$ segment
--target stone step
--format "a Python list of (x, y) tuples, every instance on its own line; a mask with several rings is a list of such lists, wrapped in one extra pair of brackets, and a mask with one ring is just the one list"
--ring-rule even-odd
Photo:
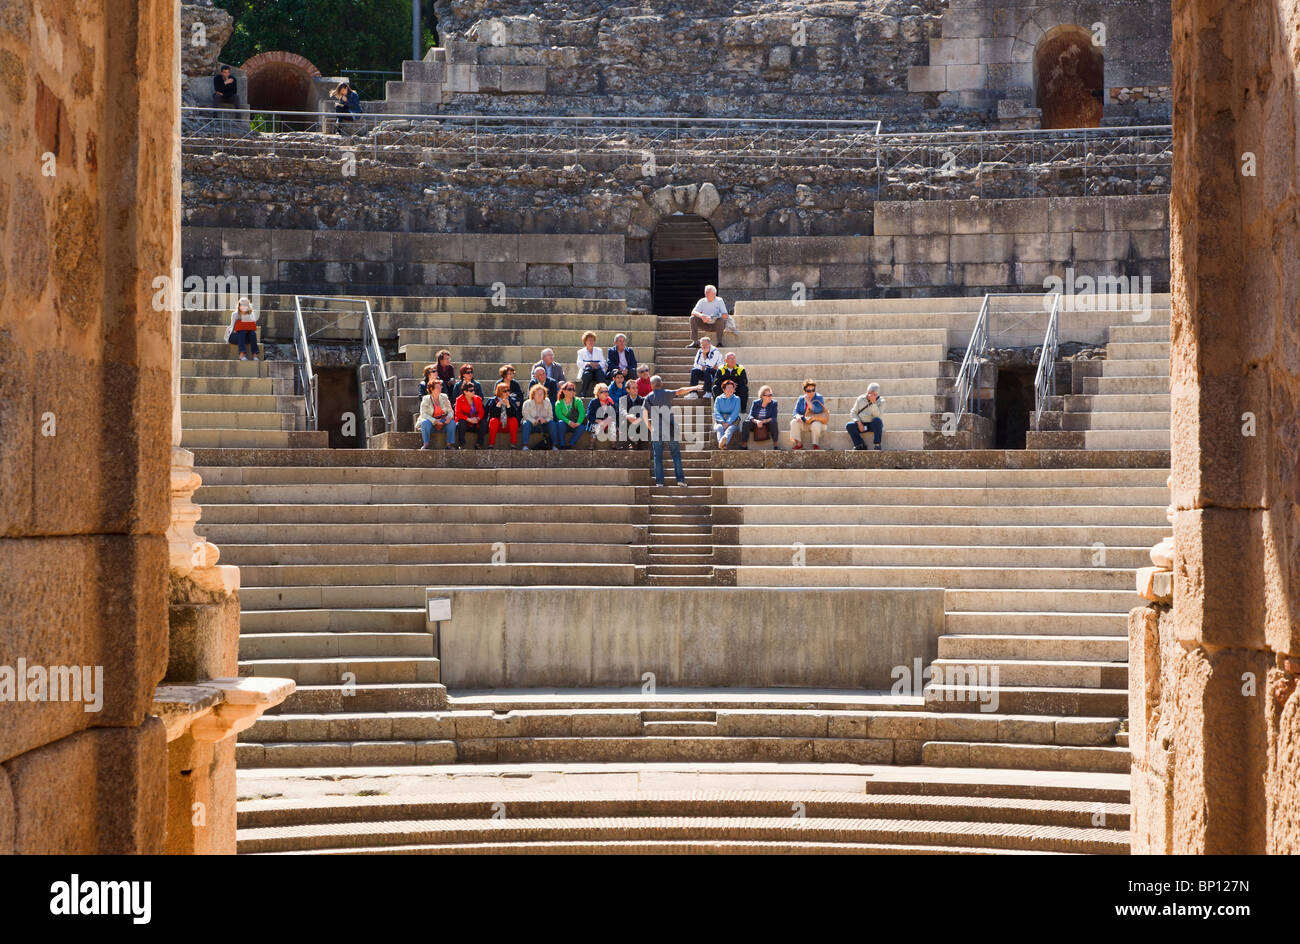
[(1116, 376), (1084, 377), (1083, 382), (1083, 391), (1085, 395), (1139, 395), (1156, 394), (1168, 396), (1171, 390), (1168, 375), (1153, 375), (1151, 376)]
[[(195, 501), (206, 506), (245, 503), (263, 506), (292, 504), (301, 506), (349, 504), (390, 505), (415, 504), (463, 504), (483, 501), (486, 486), (479, 484), (379, 484), (357, 483), (318, 484), (306, 482), (297, 484), (203, 485), (195, 494)], [(582, 486), (582, 498), (591, 505), (629, 504), (635, 497), (633, 487), (625, 484), (604, 485), (590, 484)], [(529, 497), (535, 504), (568, 503), (575, 497), (566, 489), (529, 489)], [(698, 494), (699, 488), (684, 491)]]
[(645, 520), (645, 509), (629, 505), (535, 504), (391, 504), (375, 505), (353, 504), (205, 504), (201, 525), (252, 523), (264, 524), (330, 522), (337, 524), (371, 524), (458, 523), (549, 522), (557, 525), (572, 523), (588, 525), (612, 523), (625, 524), (635, 520)]
[(1103, 361), (1103, 377), (1108, 378), (1163, 377), (1167, 379), (1169, 374), (1169, 358), (1160, 359), (1139, 359), (1107, 360)]
[(1126, 659), (1118, 662), (1068, 660), (1057, 654), (1050, 654), (1041, 660), (1011, 659), (940, 658), (931, 663), (932, 676), (938, 683), (959, 685), (966, 679), (988, 680), (989, 686), (1027, 687), (1034, 688), (1117, 689), (1126, 687), (1128, 678)]
[(297, 713), (427, 711), (437, 711), (447, 708), (448, 700), (446, 688), (441, 683), (367, 684), (350, 685), (300, 685), (278, 706), (268, 711), (268, 715), (282, 712)]
[(1170, 413), (1166, 411), (1135, 412), (1131, 411), (1095, 411), (1088, 416), (1089, 424), (1088, 429), (1092, 431), (1110, 430), (1125, 431), (1158, 431), (1168, 433), (1170, 426)]
[(807, 527), (829, 524), (895, 524), (976, 526), (980, 525), (1069, 526), (1161, 526), (1165, 523), (1165, 508), (1139, 505), (1038, 505), (1026, 506), (1004, 505), (825, 505), (760, 504), (744, 507), (745, 524), (789, 524)]
[(223, 414), (283, 413), (294, 413), (296, 407), (302, 404), (301, 398), (280, 397), (269, 394), (196, 393), (181, 395), (181, 406), (183, 415), (216, 413)]
[(1107, 362), (1123, 360), (1136, 360), (1169, 359), (1171, 344), (1167, 337), (1163, 340), (1147, 341), (1126, 341), (1112, 340), (1107, 346)]
[(245, 600), (241, 609), (240, 633), (241, 639), (252, 634), (321, 633), (419, 633), (424, 631), (426, 615), (424, 608), (366, 608), (268, 609), (262, 610), (250, 608)]
[(1098, 612), (1058, 611), (1052, 610), (1040, 612), (976, 611), (954, 611), (950, 609), (945, 616), (946, 632), (962, 636), (989, 635), (1073, 636), (1127, 637), (1128, 611)]
[[(1057, 526), (909, 525), (905, 524), (853, 525), (818, 524), (800, 526), (798, 540), (805, 545), (873, 545), (889, 547), (931, 547), (938, 548), (972, 546), (992, 549), (1006, 547), (1087, 548), (1090, 557), (1084, 562), (1090, 565), (1102, 549), (1107, 553), (1103, 561), (1110, 564), (1109, 549), (1114, 548), (1149, 548), (1160, 541), (1169, 528), (1156, 525), (1146, 527), (1100, 526)], [(789, 525), (745, 524), (735, 527), (738, 546), (778, 546), (782, 541), (790, 541)]]
[(598, 539), (579, 543), (502, 541), (490, 543), (466, 542), (431, 545), (407, 544), (238, 544), (228, 543), (220, 545), (223, 561), (241, 566), (313, 565), (448, 564), (480, 561), (485, 563), (500, 560), (518, 563), (550, 563), (557, 559), (581, 561), (594, 554), (607, 563), (636, 563), (638, 548), (612, 540), (602, 532)]
[(1004, 507), (1063, 507), (1086, 508), (1092, 505), (1153, 507), (1168, 501), (1168, 488), (1163, 486), (1119, 486), (1105, 487), (1060, 485), (1024, 487), (1005, 485), (964, 487), (956, 485), (907, 487), (895, 484), (878, 486), (866, 484), (849, 486), (797, 484), (788, 486), (778, 481), (759, 485), (747, 484), (724, 473), (728, 502), (749, 507), (771, 504), (789, 504), (801, 495), (808, 506), (858, 503), (866, 505), (885, 504), (937, 507), (957, 506)]
[(185, 431), (206, 430), (235, 430), (239, 431), (258, 430), (295, 430), (297, 423), (297, 416), (291, 412), (252, 411), (228, 412), (189, 411), (182, 410), (182, 426)]
[[(576, 562), (568, 560), (537, 563), (508, 561), (498, 564), (483, 560), (470, 563), (415, 564), (281, 565), (249, 565), (241, 567), (241, 579), (247, 588), (312, 588), (350, 586), (472, 585), (495, 586), (565, 585)], [(627, 563), (605, 563), (598, 548), (589, 555), (593, 559), (581, 561), (581, 567), (587, 578), (611, 586), (627, 586), (634, 582), (633, 564)]]
[(439, 660), (431, 655), (423, 657), (409, 656), (375, 657), (343, 656), (338, 657), (239, 659), (240, 676), (291, 678), (304, 685), (320, 685), (436, 683), (440, 681)]
[(651, 586), (712, 586), (716, 584), (716, 577), (712, 575), (675, 575), (647, 574), (645, 584)]
[(1085, 445), (1086, 449), (1105, 450), (1137, 449), (1148, 450), (1166, 450), (1170, 448), (1171, 436), (1168, 425), (1161, 428), (1141, 429), (1091, 429), (1085, 432)]
[(449, 466), (306, 466), (302, 465), (206, 466), (200, 465), (195, 468), (203, 478), (205, 487), (220, 485), (405, 485), (533, 486), (542, 481), (570, 486), (620, 485), (645, 484), (650, 480), (650, 468), (621, 468), (574, 466), (544, 469), (537, 467), (490, 467), (480, 468)]
[(588, 817), (491, 820), (416, 820), (358, 825), (273, 827), (240, 831), (239, 850), (242, 854), (352, 846), (391, 846), (395, 844), (471, 844), (511, 842), (563, 842), (584, 850), (593, 841), (652, 841), (699, 844), (705, 836), (716, 840), (758, 842), (764, 850), (772, 844), (852, 844), (856, 847), (882, 843), (907, 845), (981, 847), (1002, 850), (1126, 854), (1128, 834), (1117, 830), (1053, 826), (1029, 831), (1018, 824), (1004, 825), (935, 820), (920, 825), (913, 820), (792, 818), (786, 811), (781, 816), (734, 819), (727, 817)]
[(860, 342), (851, 333), (821, 332), (821, 343), (809, 338), (798, 344), (779, 344), (757, 336), (750, 343), (733, 342), (723, 347), (727, 353), (735, 353), (739, 362), (753, 369), (756, 365), (779, 364), (816, 364), (830, 354), (842, 362), (870, 364), (887, 364), (901, 362), (945, 362), (947, 355), (947, 341), (924, 344), (892, 344)]
[(1049, 468), (1033, 469), (999, 468), (790, 468), (731, 468), (720, 470), (723, 484), (729, 487), (737, 485), (898, 486), (909, 488), (1008, 488), (1055, 487), (1090, 488), (1100, 495), (1108, 495), (1109, 487), (1150, 488), (1164, 487), (1169, 474), (1168, 469), (1144, 468)]
[(1125, 663), (1128, 657), (1128, 640), (1126, 636), (1006, 634), (1002, 635), (974, 634), (967, 635), (947, 633), (938, 638), (938, 655), (941, 660), (1018, 660), (1041, 661), (1052, 659), (1114, 663)]
[(1108, 339), (1112, 342), (1132, 343), (1137, 342), (1169, 342), (1172, 327), (1167, 324), (1117, 324), (1111, 327)]
[(978, 612), (1002, 611), (1012, 613), (1125, 613), (1138, 604), (1136, 593), (1131, 587), (1124, 589), (1057, 589), (949, 589), (945, 594), (945, 611)]
[[(550, 346), (556, 353), (556, 358), (567, 367), (576, 361), (576, 352), (583, 347), (583, 336), (588, 329), (576, 323), (560, 327), (491, 327), (479, 325), (412, 327), (400, 327), (397, 332), (398, 346), (408, 348), (408, 359), (417, 360), (421, 358), (409, 354), (409, 348), (432, 348), (434, 355), (439, 348), (449, 349), (456, 365), (473, 358), (462, 356), (461, 349), (471, 346), (535, 348), (528, 366), (540, 360), (540, 350)], [(627, 336), (627, 346), (635, 352), (653, 351), (657, 332), (651, 327), (608, 329), (603, 335), (598, 331), (596, 347), (603, 352), (614, 346), (614, 335), (621, 333)]]
[(1170, 395), (1166, 393), (1136, 393), (1126, 394), (1070, 395), (1064, 397), (1065, 412), (1098, 413), (1127, 412), (1163, 412), (1167, 415), (1170, 408)]
[(1034, 769), (1069, 770), (1118, 773), (1129, 771), (1130, 760), (1128, 748), (1112, 747), (1083, 747), (1052, 745), (1008, 744), (985, 744), (935, 741), (923, 746), (924, 763), (928, 766), (953, 767), (1008, 767), (1020, 769)]
[(787, 562), (781, 566), (738, 566), (734, 568), (736, 585), (744, 587), (814, 586), (897, 587), (947, 587), (951, 593), (958, 588), (1017, 592), (1031, 590), (1058, 592), (1082, 591), (1126, 591), (1132, 596), (1131, 605), (1137, 605), (1131, 569), (1042, 567), (1030, 568), (915, 566), (865, 566), (861, 565), (819, 566), (810, 564), (794, 567)]
[(433, 656), (434, 637), (426, 632), (403, 633), (386, 632), (382, 633), (353, 631), (339, 632), (252, 633), (240, 636), (239, 653), (241, 660), (274, 660), (364, 657), (386, 657)]
[[(797, 549), (793, 544), (765, 545), (743, 540), (739, 546), (739, 564), (747, 566), (777, 566), (791, 563), (793, 550), (798, 549), (801, 566), (954, 566), (1022, 568), (1077, 568), (1095, 566), (1100, 552), (1092, 547), (950, 545), (887, 545), (851, 544), (829, 545), (804, 539)], [(1148, 545), (1130, 548), (1106, 547), (1104, 563), (1114, 568), (1136, 568), (1150, 565)]]
[[(980, 706), (991, 712), (1018, 714), (1047, 714), (1121, 717), (1127, 712), (1127, 689), (1074, 688), (1053, 686), (971, 685), (948, 685), (928, 684), (923, 692), (928, 710), (969, 712)], [(1033, 769), (1113, 769), (1109, 768), (1067, 768), (1048, 766)], [(1004, 766), (996, 763), (976, 761), (974, 766)]]
[[(182, 396), (193, 395), (248, 396), (252, 395), (267, 396), (278, 394), (284, 396), (292, 395), (292, 379), (288, 378), (282, 380), (267, 376), (250, 374), (246, 376), (182, 376), (180, 380)], [(277, 389), (276, 384), (281, 384), (282, 389)]]
[(313, 449), (327, 448), (329, 435), (327, 431), (292, 431), (277, 429), (248, 429), (242, 428), (200, 429), (184, 428), (182, 434), (181, 445), (187, 449), (204, 448), (240, 449), (253, 448), (278, 449), (290, 448)]

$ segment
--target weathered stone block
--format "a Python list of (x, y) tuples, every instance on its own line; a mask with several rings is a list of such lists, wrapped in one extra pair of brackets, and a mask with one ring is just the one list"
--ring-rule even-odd
[(933, 39), (929, 41), (931, 66), (963, 64), (970, 64), (979, 62), (980, 40), (972, 38), (965, 39)]
[(573, 276), (571, 268), (567, 265), (547, 264), (527, 264), (526, 284), (533, 286), (567, 286), (573, 284)]
[(949, 238), (949, 257), (953, 263), (999, 263), (1012, 257), (1014, 237), (1006, 233), (987, 233), (975, 235), (954, 235)]
[(474, 265), (475, 285), (491, 285), (497, 282), (502, 282), (508, 286), (521, 286), (526, 284), (527, 266), (521, 263), (505, 262), (476, 262)]
[(941, 92), (946, 90), (947, 86), (946, 66), (909, 66), (908, 71), (908, 92)]

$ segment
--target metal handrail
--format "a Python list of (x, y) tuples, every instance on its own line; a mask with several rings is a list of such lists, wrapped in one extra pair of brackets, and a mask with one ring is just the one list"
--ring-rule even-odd
[(316, 430), (318, 426), (318, 390), (317, 379), (312, 368), (308, 338), (302, 317), (300, 297), (296, 295), (293, 332), (293, 344), (295, 351), (295, 372), (297, 383), (305, 399), (306, 422), (308, 430)]
[(986, 294), (984, 298), (953, 388), (954, 398), (952, 410), (958, 423), (965, 412), (975, 412), (975, 402), (978, 395), (978, 376), (989, 342), (988, 322), (991, 294)]
[(396, 428), (396, 406), (383, 358), (383, 352), (378, 340), (369, 300), (363, 299), (365, 310), (362, 328), (363, 366), (369, 369), (372, 381), (376, 383), (379, 391), (381, 408), (387, 429), (391, 431)]
[(1055, 367), (1059, 349), (1059, 313), (1062, 297), (1060, 292), (1052, 292), (1051, 297), (1051, 307), (1046, 331), (1034, 382), (1035, 395), (1034, 427), (1037, 431), (1040, 427), (1041, 414), (1050, 406), (1056, 390), (1056, 372)]

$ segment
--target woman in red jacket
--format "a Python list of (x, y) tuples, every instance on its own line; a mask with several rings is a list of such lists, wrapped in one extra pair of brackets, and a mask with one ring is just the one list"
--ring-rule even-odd
[(487, 432), (487, 416), (482, 398), (476, 394), (470, 384), (465, 384), (460, 395), (456, 399), (454, 406), (456, 421), (456, 434), (457, 448), (464, 448), (466, 432), (475, 432), (475, 450), (479, 449), (483, 438)]

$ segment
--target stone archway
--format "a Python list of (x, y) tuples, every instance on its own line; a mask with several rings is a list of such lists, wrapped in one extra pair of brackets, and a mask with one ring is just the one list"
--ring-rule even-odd
[(322, 76), (318, 68), (302, 56), (286, 52), (275, 51), (257, 54), (244, 62), (240, 69), (247, 75), (249, 107), (255, 111), (294, 111), (309, 112), (314, 110), (315, 102), (312, 92), (313, 80)]
[(1094, 44), (1090, 31), (1076, 25), (1064, 25), (1050, 30), (1039, 40), (1034, 53), (1034, 76), (1035, 104), (1041, 111), (1043, 129), (1100, 127), (1104, 102), (1104, 62), (1102, 48)]
[(679, 213), (661, 220), (654, 230), (651, 240), (651, 312), (657, 315), (687, 315), (701, 295), (706, 284), (717, 285), (719, 277), (719, 240), (709, 220), (697, 215)]

